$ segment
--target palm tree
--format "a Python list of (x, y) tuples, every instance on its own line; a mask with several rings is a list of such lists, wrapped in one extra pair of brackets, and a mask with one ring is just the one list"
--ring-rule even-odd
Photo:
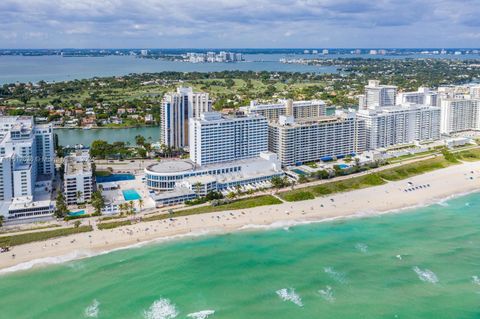
[(126, 205), (125, 207), (126, 204), (122, 204), (124, 203), (120, 204), (119, 203), (120, 215), (123, 216), (125, 209)]
[(141, 213), (144, 203), (144, 202), (142, 198), (141, 197), (138, 201), (138, 203), (140, 211)]
[(135, 211), (134, 209), (134, 205), (133, 201), (131, 201), (126, 204), (127, 206), (128, 214), (134, 215)]
[(194, 191), (198, 196), (201, 190), (202, 184), (201, 182), (197, 182), (193, 185)]
[(76, 194), (77, 204), (82, 196), (82, 192), (81, 191), (77, 191)]
[(3, 225), (4, 220), (4, 216), (2, 215), (0, 215), (0, 227), (4, 226)]

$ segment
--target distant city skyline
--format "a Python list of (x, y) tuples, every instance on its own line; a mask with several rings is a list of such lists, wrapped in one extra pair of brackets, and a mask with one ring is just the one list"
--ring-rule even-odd
[(0, 48), (266, 48), (443, 48), (472, 48), (480, 46), (480, 8), (475, 0), (406, 0), (402, 1), (328, 0), (258, 0), (254, 1), (240, 0), (207, 0), (203, 1), (147, 0), (140, 2), (124, 0), (97, 1), (93, 0), (2, 0), (0, 4)]

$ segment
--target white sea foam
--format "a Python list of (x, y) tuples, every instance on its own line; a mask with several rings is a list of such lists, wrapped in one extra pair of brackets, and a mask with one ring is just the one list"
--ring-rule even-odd
[(100, 304), (96, 299), (88, 306), (87, 306), (84, 312), (85, 317), (90, 318), (98, 318), (98, 317), (100, 310)]
[(423, 269), (423, 270), (416, 266), (414, 267), (413, 268), (414, 272), (416, 273), (421, 281), (427, 282), (435, 284), (439, 282), (438, 278), (434, 272), (428, 269)]
[(318, 292), (321, 296), (324, 299), (329, 302), (334, 302), (335, 300), (334, 293), (333, 295), (333, 290), (330, 286), (326, 286), (325, 289), (320, 289)]
[(368, 245), (363, 243), (357, 243), (355, 246), (356, 249), (363, 253), (367, 253), (368, 251)]
[(295, 291), (293, 288), (282, 288), (284, 289), (277, 290), (276, 293), (283, 301), (289, 301), (297, 305), (298, 306), (303, 307), (303, 304), (301, 298)]
[[(102, 255), (121, 250), (141, 247), (149, 244), (180, 239), (185, 238), (203, 236), (214, 233), (222, 233), (217, 228), (211, 230), (207, 230), (171, 236), (166, 236), (153, 239), (118, 248), (96, 252), (88, 251), (84, 250), (80, 251), (77, 250), (65, 255), (54, 257), (50, 257), (35, 259), (27, 262), (21, 263), (11, 267), (0, 269), (0, 275), (30, 269), (39, 266), (65, 263), (74, 260)], [(354, 214), (346, 216), (339, 216), (330, 218), (306, 220), (299, 220), (275, 222), (267, 225), (255, 224), (251, 224), (240, 227), (236, 230), (263, 229), (274, 229), (284, 227), (289, 227), (293, 226), (327, 222), (338, 220), (345, 220), (362, 217), (373, 217), (377, 215), (382, 215), (388, 213), (395, 213), (436, 204), (443, 205), (446, 201), (478, 192), (478, 190), (474, 190), (466, 192), (454, 194), (441, 199), (437, 199), (414, 205), (386, 211), (376, 211), (372, 210), (364, 211), (358, 211)]]
[(472, 275), (472, 282), (477, 285), (480, 285), (480, 278), (478, 276), (474, 275), (473, 277)]
[(0, 275), (14, 272), (23, 270), (27, 270), (37, 266), (59, 264), (78, 259), (95, 256), (96, 254), (90, 251), (83, 250), (81, 251), (75, 250), (68, 254), (56, 257), (48, 257), (36, 259), (27, 262), (21, 263), (11, 267), (0, 269)]
[(75, 250), (70, 253), (64, 255), (53, 257), (48, 257), (36, 259), (27, 262), (21, 263), (11, 267), (0, 269), (0, 275), (2, 275), (18, 271), (28, 270), (35, 267), (66, 263), (67, 262), (92, 257), (103, 255), (118, 251), (134, 248), (139, 248), (150, 244), (175, 240), (192, 237), (204, 236), (210, 234), (210, 231), (204, 230), (206, 231), (200, 231), (170, 236), (166, 236), (146, 241), (139, 242), (134, 244), (108, 250), (96, 252), (85, 250)]
[(333, 267), (325, 267), (324, 270), (324, 272), (328, 274), (331, 278), (338, 282), (343, 284), (347, 283), (346, 275), (344, 273), (336, 271)]
[(175, 306), (171, 303), (169, 299), (162, 298), (162, 299), (157, 300), (151, 305), (149, 309), (144, 311), (144, 319), (172, 319), (178, 316), (178, 312)]
[(188, 318), (199, 319), (205, 319), (209, 317), (215, 313), (215, 311), (213, 310), (202, 310), (204, 311), (194, 312), (196, 313), (191, 313), (187, 315)]

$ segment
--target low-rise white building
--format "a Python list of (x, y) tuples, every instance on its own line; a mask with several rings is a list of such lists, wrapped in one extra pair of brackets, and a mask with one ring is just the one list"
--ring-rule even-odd
[(256, 157), (224, 163), (220, 163), (200, 166), (189, 160), (175, 160), (165, 161), (148, 166), (145, 170), (145, 177), (147, 188), (151, 190), (152, 198), (156, 201), (158, 206), (177, 204), (194, 198), (198, 196), (202, 196), (212, 191), (223, 191), (249, 185), (256, 185), (270, 181), (275, 176), (283, 176), (283, 172), (279, 161), (275, 153), (268, 152), (262, 152)]
[(79, 204), (87, 202), (91, 200), (93, 191), (93, 174), (90, 156), (88, 151), (80, 150), (66, 157), (65, 158), (64, 191), (67, 205)]

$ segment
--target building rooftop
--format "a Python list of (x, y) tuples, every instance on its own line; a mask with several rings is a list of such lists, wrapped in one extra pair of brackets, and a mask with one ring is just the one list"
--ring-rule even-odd
[(9, 206), (9, 210), (15, 210), (29, 208), (50, 206), (53, 202), (49, 199), (35, 200), (30, 196), (27, 196), (23, 197), (18, 197), (14, 198)]
[(173, 190), (159, 193), (151, 193), (150, 196), (156, 201), (164, 199), (168, 199), (173, 197), (177, 197), (196, 194), (191, 190), (185, 187), (178, 187)]
[(189, 160), (183, 160), (179, 159), (181, 160), (170, 160), (162, 161), (158, 163), (152, 164), (147, 167), (147, 170), (157, 173), (169, 173), (187, 171), (194, 170), (196, 165), (195, 164), (195, 163)]
[(88, 156), (88, 153), (83, 153), (79, 154), (71, 155), (65, 157), (65, 174), (68, 175), (74, 175), (82, 173), (88, 173), (92, 171), (92, 170), (91, 162)]
[(282, 121), (269, 123), (270, 126), (277, 127), (286, 127), (284, 126), (292, 127), (296, 127), (313, 125), (320, 124), (326, 124), (336, 122), (345, 121), (346, 119), (350, 119), (355, 118), (355, 115), (346, 113), (345, 114), (339, 115), (325, 116), (315, 117), (296, 119), (292, 122), (282, 123)]
[(238, 112), (233, 114), (224, 114), (217, 112), (205, 112), (200, 115), (200, 118), (195, 120), (201, 123), (208, 123), (208, 124), (224, 122), (241, 121), (248, 119), (266, 119), (262, 116), (257, 114), (246, 114), (242, 112)]
[(147, 167), (145, 170), (155, 173), (170, 173), (175, 174), (181, 172), (219, 169), (235, 165), (255, 164), (257, 162), (263, 162), (268, 160), (267, 158), (275, 154), (271, 152), (266, 151), (259, 154), (259, 156), (252, 158), (219, 163), (204, 165), (198, 165), (189, 159), (168, 160), (153, 164)]

